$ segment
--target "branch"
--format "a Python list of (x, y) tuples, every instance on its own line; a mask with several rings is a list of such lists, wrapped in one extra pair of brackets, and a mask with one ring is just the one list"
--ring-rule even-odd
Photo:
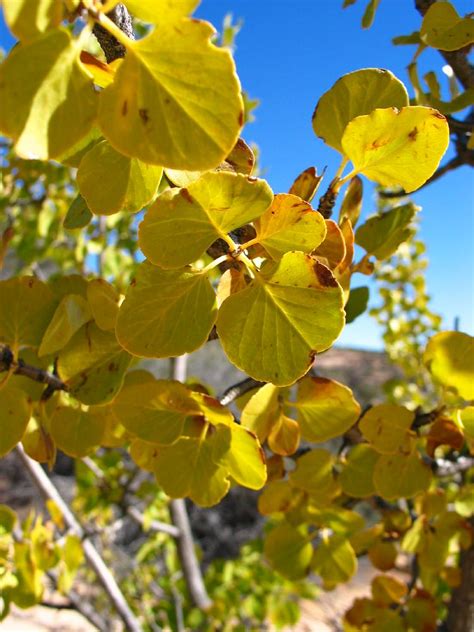
[(0, 372), (9, 371), (12, 367), (14, 375), (20, 375), (28, 378), (40, 383), (47, 385), (49, 391), (61, 390), (68, 391), (68, 386), (57, 376), (43, 369), (26, 364), (22, 359), (15, 360), (11, 349), (5, 345), (0, 345)]
[(220, 405), (227, 406), (238, 398), (249, 391), (254, 389), (265, 385), (265, 382), (258, 381), (252, 378), (247, 378), (226, 389), (223, 394), (219, 399)]
[[(147, 523), (147, 528), (152, 531), (164, 533), (176, 539), (180, 537), (180, 532), (178, 528), (174, 525), (155, 520), (152, 520), (148, 525)], [(127, 512), (130, 517), (143, 527), (145, 527), (145, 521), (144, 517), (141, 513), (136, 507), (131, 506), (127, 508)]]
[[(116, 40), (116, 38), (112, 35), (103, 27), (97, 23), (93, 27), (93, 32), (97, 39), (104, 53), (108, 63), (125, 56), (126, 51), (124, 46)], [(123, 4), (118, 4), (114, 9), (107, 14), (110, 19), (131, 39), (135, 39), (134, 35), (132, 18), (126, 8)]]
[(121, 618), (127, 630), (131, 632), (142, 632), (142, 627), (129, 606), (109, 569), (95, 547), (87, 538), (84, 530), (57, 490), (52, 482), (42, 468), (40, 464), (30, 458), (25, 452), (22, 446), (18, 444), (15, 450), (41, 494), (47, 500), (52, 500), (57, 506), (61, 512), (65, 523), (71, 532), (78, 536), (81, 540), (84, 554), (87, 561), (96, 574), (99, 581), (109, 598), (113, 606)]

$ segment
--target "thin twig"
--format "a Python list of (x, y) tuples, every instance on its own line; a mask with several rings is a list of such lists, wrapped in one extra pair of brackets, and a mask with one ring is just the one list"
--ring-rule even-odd
[[(177, 550), (180, 561), (184, 579), (190, 596), (194, 604), (199, 608), (203, 610), (207, 610), (212, 606), (212, 602), (208, 595), (204, 582), (200, 567), (196, 556), (194, 540), (184, 499), (174, 499), (170, 501), (169, 510), (172, 524), (179, 530), (179, 535), (176, 539)], [(170, 377), (183, 383), (186, 379), (187, 365), (187, 355), (170, 359)]]
[(147, 524), (143, 515), (136, 507), (131, 506), (127, 508), (127, 514), (134, 520), (143, 527), (147, 527), (151, 531), (160, 532), (169, 535), (174, 538), (178, 538), (180, 536), (180, 532), (178, 528), (174, 525), (165, 523), (157, 520), (152, 520)]
[(127, 630), (131, 632), (142, 632), (142, 627), (129, 606), (109, 569), (95, 547), (87, 537), (83, 528), (65, 502), (52, 482), (42, 468), (40, 464), (28, 457), (19, 443), (15, 449), (18, 456), (24, 465), (38, 489), (45, 499), (53, 501), (61, 512), (65, 523), (71, 531), (81, 539), (83, 551), (87, 561), (96, 574), (98, 579), (109, 598), (113, 606), (121, 618)]
[(12, 367), (14, 375), (20, 375), (28, 378), (40, 383), (45, 384), (53, 390), (59, 390), (68, 391), (68, 386), (57, 376), (43, 369), (26, 364), (22, 359), (15, 360), (11, 349), (5, 345), (0, 345), (0, 372), (9, 371)]
[(227, 406), (240, 397), (249, 391), (260, 387), (265, 385), (267, 383), (256, 380), (252, 378), (247, 378), (237, 383), (226, 389), (223, 394), (219, 399), (220, 405)]

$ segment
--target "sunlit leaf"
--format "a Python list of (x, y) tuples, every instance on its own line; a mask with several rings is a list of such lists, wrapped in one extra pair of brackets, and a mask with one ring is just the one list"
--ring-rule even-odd
[(80, 408), (64, 407), (58, 407), (51, 418), (50, 425), (50, 432), (52, 437), (59, 448), (68, 455), (78, 458), (85, 456), (91, 452), (94, 448), (100, 444), (104, 428), (104, 419), (102, 415), (95, 415), (93, 411), (87, 411)]
[(344, 197), (341, 205), (339, 217), (339, 224), (341, 225), (344, 219), (347, 218), (351, 221), (351, 225), (355, 226), (359, 218), (362, 207), (363, 189), (363, 184), (362, 180), (359, 176), (355, 176), (350, 182), (344, 194)]
[(288, 456), (295, 453), (299, 446), (301, 433), (300, 430), (300, 425), (292, 419), (281, 413), (277, 422), (273, 427), (268, 437), (268, 446), (274, 453), (284, 456)]
[(111, 84), (113, 82), (117, 68), (121, 62), (121, 58), (109, 64), (107, 64), (88, 52), (83, 50), (79, 56), (84, 68), (89, 74), (97, 86), (104, 88)]
[(295, 402), (288, 403), (296, 408), (302, 435), (307, 441), (316, 442), (322, 442), (344, 434), (357, 420), (360, 414), (360, 406), (355, 400), (350, 389), (336, 381), (317, 377), (305, 377), (298, 384), (298, 394)]
[(97, 144), (85, 155), (80, 164), (77, 174), (77, 183), (81, 194), (86, 201), (88, 207), (94, 214), (109, 215), (122, 211), (136, 213), (152, 201), (156, 197), (162, 174), (162, 167), (147, 164), (136, 159), (127, 157), (113, 149), (107, 141), (102, 141)]
[(333, 481), (333, 471), (334, 459), (328, 450), (320, 449), (314, 449), (300, 457), (297, 461), (296, 469), (291, 472), (289, 480), (292, 485), (309, 493), (324, 494), (325, 490), (331, 488)]
[(289, 191), (290, 194), (295, 195), (308, 202), (311, 202), (320, 185), (323, 178), (323, 175), (318, 176), (315, 167), (310, 167), (305, 170), (295, 179)]
[(328, 538), (324, 538), (317, 544), (311, 564), (311, 569), (316, 573), (320, 575), (323, 581), (323, 586), (327, 589), (332, 589), (338, 584), (348, 581), (355, 573), (357, 569), (357, 559), (354, 551), (350, 543), (344, 536), (339, 535), (335, 535)]
[(379, 260), (386, 259), (396, 252), (400, 244), (406, 241), (415, 233), (414, 229), (410, 225), (416, 213), (420, 208), (411, 203), (398, 207), (394, 208), (389, 211), (370, 218), (362, 225), (357, 230), (355, 236), (356, 243), (364, 248), (368, 254), (373, 255)]
[(373, 474), (375, 465), (380, 455), (370, 446), (366, 444), (359, 444), (351, 448), (339, 477), (343, 492), (351, 496), (358, 498), (365, 498), (375, 493), (375, 489), (373, 481)]
[(374, 484), (378, 495), (387, 500), (393, 500), (397, 498), (409, 498), (429, 487), (432, 476), (429, 466), (422, 461), (416, 452), (409, 455), (395, 454), (385, 455), (381, 455), (374, 468)]
[(395, 603), (401, 603), (407, 594), (407, 585), (396, 577), (392, 575), (378, 575), (371, 581), (371, 588), (373, 599), (378, 605), (385, 606), (389, 606)]
[(454, 51), (462, 48), (474, 42), (474, 20), (472, 15), (461, 19), (455, 8), (450, 2), (437, 2), (430, 6), (424, 16), (420, 34), (421, 40), (428, 45), (441, 50)]
[(185, 421), (188, 417), (197, 415), (202, 416), (199, 406), (192, 398), (188, 389), (178, 382), (165, 380), (158, 380), (130, 385), (123, 388), (113, 403), (113, 410), (116, 417), (123, 426), (133, 435), (143, 440), (154, 444), (169, 445), (178, 440), (182, 433)]
[(119, 311), (116, 333), (120, 344), (132, 354), (147, 357), (165, 357), (178, 356), (195, 350), (205, 343), (216, 319), (216, 295), (206, 274), (187, 268), (169, 271), (160, 269), (145, 261), (139, 268), (135, 279), (127, 292), (125, 300)]
[(265, 455), (256, 436), (251, 432), (245, 428), (234, 423), (231, 427), (218, 427), (218, 436), (223, 434), (225, 435), (230, 432), (230, 448), (223, 457), (223, 464), (228, 469), (229, 473), (238, 484), (248, 488), (257, 490), (262, 488), (266, 481), (266, 476)]
[(56, 458), (56, 447), (54, 442), (44, 426), (32, 416), (22, 438), (22, 444), (26, 453), (35, 460), (42, 463), (46, 463), (52, 468)]
[(411, 426), (415, 418), (415, 413), (402, 406), (391, 404), (382, 404), (371, 407), (364, 415), (359, 424), (359, 428), (363, 435), (379, 453), (386, 454), (394, 454), (398, 453), (407, 454), (411, 451), (412, 437), (414, 434), (411, 430)]
[[(342, 306), (343, 300), (342, 291), (329, 269), (310, 256), (299, 252), (292, 252), (284, 255), (280, 262), (266, 266), (253, 282), (244, 290), (227, 298), (220, 308), (217, 323), (217, 328), (222, 345), (231, 362), (255, 379), (271, 382), (278, 385), (288, 385), (306, 373), (313, 361), (315, 353), (325, 350), (332, 344), (342, 330), (344, 319)], [(259, 354), (255, 353), (255, 340), (259, 340)]]
[(13, 348), (14, 352), (21, 346), (39, 346), (42, 338), (55, 311), (57, 304), (53, 294), (45, 283), (33, 277), (17, 277), (0, 282), (0, 341), (5, 342)]
[(466, 400), (474, 400), (474, 338), (465, 333), (454, 331), (445, 331), (435, 335), (430, 339), (423, 356), (423, 361), (436, 381), (446, 387), (456, 390), (460, 396)]
[(278, 398), (280, 389), (271, 384), (266, 384), (255, 393), (249, 400), (242, 411), (241, 422), (243, 426), (254, 432), (262, 443), (265, 441), (274, 425), (278, 423), (280, 414), (280, 407)]
[(200, 257), (215, 240), (261, 215), (269, 206), (273, 198), (271, 190), (265, 181), (254, 179), (238, 174), (209, 172), (186, 188), (164, 191), (148, 211), (139, 229), (139, 244), (146, 257), (153, 263), (164, 268), (177, 268), (193, 262)]
[(377, 540), (368, 550), (368, 557), (375, 568), (383, 571), (387, 571), (394, 568), (398, 552), (395, 543), (390, 541)]
[(3, 9), (5, 21), (8, 27), (17, 38), (22, 41), (26, 41), (31, 40), (50, 29), (59, 25), (63, 17), (63, 8), (61, 0), (2, 0)]
[(50, 323), (42, 339), (40, 347), (38, 352), (39, 356), (54, 354), (65, 346), (76, 332), (86, 323), (92, 319), (92, 314), (89, 306), (86, 300), (79, 295), (75, 295), (71, 294), (63, 298), (58, 306)]
[(24, 392), (8, 384), (0, 390), (0, 456), (3, 456), (12, 450), (21, 439), (27, 427), (31, 414), (31, 404)]
[(408, 105), (408, 96), (405, 86), (390, 71), (373, 68), (368, 68), (349, 73), (340, 78), (320, 99), (313, 115), (313, 128), (317, 136), (321, 137), (326, 143), (339, 151), (342, 151), (341, 139), (348, 123), (356, 117), (369, 114), (376, 108), (401, 107)]
[(281, 523), (271, 531), (265, 540), (264, 547), (264, 553), (272, 567), (287, 578), (293, 580), (303, 579), (308, 573), (311, 560), (313, 553), (313, 548), (306, 532), (303, 527), (297, 528), (293, 527), (287, 523)]
[(155, 24), (159, 24), (163, 22), (179, 22), (180, 18), (191, 14), (201, 1), (199, 0), (126, 0), (125, 3), (132, 14), (139, 19)]
[(312, 253), (315, 256), (323, 258), (327, 263), (328, 267), (332, 269), (336, 268), (344, 260), (346, 253), (345, 241), (340, 228), (333, 220), (325, 220), (327, 230), (325, 238), (322, 242)]
[(296, 506), (303, 496), (303, 492), (296, 490), (285, 480), (276, 480), (267, 484), (259, 498), (258, 503), (259, 512), (263, 515), (270, 515), (274, 513), (284, 513)]
[(344, 153), (352, 162), (356, 171), (384, 186), (400, 186), (407, 192), (414, 191), (424, 184), (435, 171), (449, 144), (449, 126), (444, 116), (435, 109), (419, 106), (409, 106), (399, 110), (395, 108), (377, 109), (368, 115), (357, 117), (348, 124), (343, 134), (342, 145)]
[(87, 286), (87, 297), (92, 313), (94, 319), (98, 327), (106, 331), (114, 329), (119, 309), (118, 304), (120, 299), (119, 295), (113, 286), (103, 279), (92, 279)]
[(321, 214), (314, 211), (309, 204), (296, 196), (288, 194), (278, 194), (274, 199), (270, 207), (255, 223), (257, 234), (256, 240), (261, 244), (273, 259), (279, 260), (284, 253), (295, 250), (303, 252), (311, 252), (322, 243), (326, 235), (326, 229), (325, 222)]
[(128, 44), (127, 55), (117, 71), (114, 82), (101, 93), (99, 113), (99, 122), (104, 135), (118, 151), (146, 162), (175, 169), (202, 170), (216, 167), (230, 152), (236, 143), (243, 121), (243, 105), (238, 81), (229, 51), (217, 47), (209, 41), (214, 31), (209, 23), (184, 19), (178, 24), (161, 24), (144, 38)]
[(67, 384), (72, 395), (81, 402), (88, 405), (105, 403), (112, 400), (122, 385), (125, 372), (131, 361), (131, 356), (123, 350), (116, 340), (114, 333), (102, 331), (93, 323), (88, 323), (76, 333), (67, 345), (60, 351), (58, 359), (58, 371), (61, 378)]
[(81, 65), (79, 58), (79, 48), (66, 30), (54, 30), (30, 42), (15, 47), (0, 68), (0, 131), (15, 141), (16, 152), (23, 158), (45, 159), (58, 157), (84, 137), (92, 127), (96, 113), (96, 96), (92, 81)]

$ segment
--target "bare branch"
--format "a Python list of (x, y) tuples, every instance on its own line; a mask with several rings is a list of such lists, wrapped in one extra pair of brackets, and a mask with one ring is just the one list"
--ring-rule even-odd
[[(155, 520), (151, 520), (149, 524), (147, 524), (147, 528), (152, 531), (164, 533), (174, 538), (178, 538), (180, 536), (180, 532), (178, 528), (174, 525)], [(130, 517), (143, 527), (145, 526), (145, 520), (143, 514), (135, 507), (131, 506), (127, 508), (127, 512)]]
[[(106, 56), (107, 64), (119, 58), (123, 58), (126, 52), (125, 47), (120, 43), (103, 27), (99, 24), (95, 24), (93, 32)], [(130, 14), (124, 5), (120, 3), (111, 11), (107, 15), (130, 39), (134, 39), (133, 23)]]
[(219, 399), (220, 404), (226, 406), (230, 404), (238, 398), (249, 391), (262, 386), (266, 384), (265, 382), (258, 381), (252, 378), (247, 378), (243, 380), (225, 390), (223, 394)]
[(48, 386), (50, 390), (59, 390), (68, 391), (68, 386), (57, 376), (43, 369), (26, 364), (22, 359), (15, 360), (13, 355), (9, 347), (5, 345), (0, 345), (0, 372), (7, 371), (13, 368), (13, 374), (23, 376)]
[(109, 569), (95, 547), (87, 537), (83, 528), (61, 496), (52, 482), (42, 468), (40, 464), (30, 458), (25, 452), (20, 443), (15, 449), (17, 454), (43, 497), (47, 500), (52, 500), (61, 511), (65, 523), (71, 531), (81, 539), (85, 558), (96, 574), (98, 579), (109, 598), (113, 606), (121, 618), (127, 630), (131, 632), (142, 632), (142, 627), (129, 606)]

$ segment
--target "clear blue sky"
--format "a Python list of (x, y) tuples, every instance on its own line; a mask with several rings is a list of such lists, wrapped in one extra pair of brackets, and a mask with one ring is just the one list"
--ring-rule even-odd
[[(342, 0), (202, 0), (195, 16), (211, 21), (219, 30), (226, 13), (231, 12), (236, 19), (243, 18), (244, 24), (237, 40), (236, 61), (241, 83), (251, 96), (260, 99), (261, 104), (256, 113), (257, 120), (244, 131), (246, 139), (257, 143), (261, 151), (261, 165), (275, 192), (287, 191), (297, 173), (314, 164), (320, 172), (327, 164), (329, 175), (339, 163), (339, 155), (314, 136), (311, 125), (311, 116), (319, 97), (343, 74), (364, 67), (388, 68), (409, 86), (406, 69), (414, 51), (414, 47), (393, 47), (391, 37), (419, 30), (420, 18), (414, 7), (414, 0), (382, 0), (373, 26), (368, 30), (361, 29), (360, 20), (367, 0), (360, 0), (353, 6), (342, 11)], [(432, 300), (432, 308), (443, 316), (445, 328), (451, 328), (456, 316), (460, 317), (461, 329), (472, 334), (474, 327), (473, 189), (472, 170), (463, 167), (413, 195), (414, 201), (424, 208), (420, 214), (421, 234), (427, 245), (430, 265), (426, 275)], [(364, 315), (345, 329), (337, 344), (369, 348), (381, 348), (380, 335), (374, 320)], [(429, 70), (438, 70), (440, 80), (445, 79), (441, 71), (443, 60), (436, 51), (427, 51), (420, 57), (421, 74)], [(473, 11), (473, 5), (470, 0), (457, 0), (453, 2), (461, 15)], [(370, 186), (366, 183), (365, 215), (371, 214), (374, 209)], [(5, 49), (10, 47), (3, 23), (0, 23), (0, 43)], [(359, 275), (352, 286), (366, 284), (366, 278)], [(372, 301), (377, 300), (373, 292)]]

